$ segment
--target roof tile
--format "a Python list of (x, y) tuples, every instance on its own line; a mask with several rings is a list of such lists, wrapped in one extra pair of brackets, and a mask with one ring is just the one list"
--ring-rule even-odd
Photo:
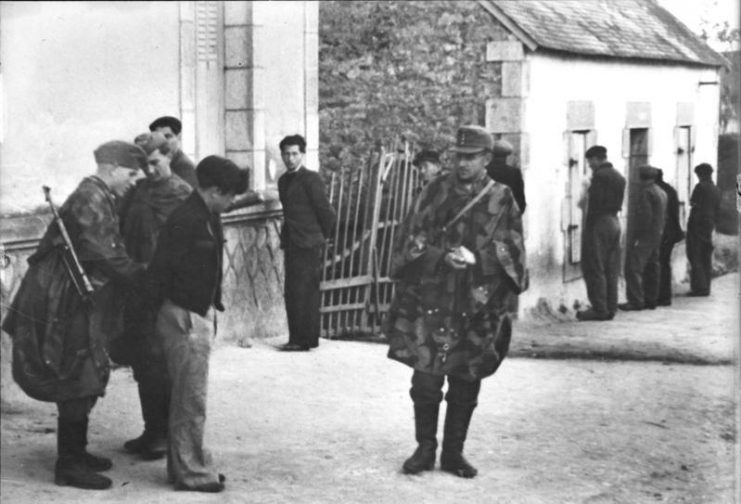
[(712, 66), (722, 66), (726, 61), (654, 0), (487, 0), (489, 4), (516, 24), (542, 48), (580, 54), (686, 62)]

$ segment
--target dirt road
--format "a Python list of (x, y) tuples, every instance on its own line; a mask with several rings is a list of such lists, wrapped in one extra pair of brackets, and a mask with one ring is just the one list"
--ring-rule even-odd
[(123, 441), (140, 433), (141, 422), (135, 384), (128, 369), (114, 371), (106, 397), (96, 406), (91, 421), (90, 450), (114, 458), (112, 490), (96, 492), (54, 486), (56, 412), (54, 406), (19, 397), (2, 413), (1, 503), (202, 503), (482, 503), (734, 503), (734, 451), (738, 451), (736, 367), (722, 362), (734, 362), (737, 296), (724, 294), (735, 289), (736, 275), (714, 284), (714, 298), (700, 301), (719, 311), (717, 317), (703, 318), (698, 304), (677, 305), (670, 310), (625, 315), (609, 324), (584, 323), (567, 332), (567, 324), (521, 324), (514, 355), (526, 355), (529, 348), (558, 350), (559, 333), (562, 347), (630, 349), (639, 358), (643, 349), (681, 348), (685, 355), (700, 355), (703, 366), (676, 362), (585, 360), (582, 352), (577, 360), (509, 358), (495, 376), (484, 383), (466, 447), (467, 456), (481, 471), (475, 480), (463, 480), (436, 470), (418, 477), (399, 474), (399, 467), (414, 448), (412, 407), (408, 395), (410, 369), (385, 358), (385, 345), (357, 342), (323, 341), (319, 349), (306, 354), (277, 352), (273, 346), (283, 341), (259, 341), (251, 348), (224, 346), (213, 351), (206, 439), (220, 471), (227, 475), (227, 490), (218, 496), (175, 492), (165, 483), (165, 461), (141, 462), (120, 451)]

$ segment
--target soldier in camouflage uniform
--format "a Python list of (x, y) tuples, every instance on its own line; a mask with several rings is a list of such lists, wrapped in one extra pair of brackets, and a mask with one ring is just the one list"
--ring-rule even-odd
[(447, 406), (441, 457), (441, 469), (465, 478), (473, 478), (478, 472), (462, 455), (463, 446), (482, 380), (496, 371), (507, 353), (511, 336), (512, 299), (525, 289), (527, 284), (521, 216), (510, 188), (488, 178), (485, 167), (491, 160), (492, 136), (479, 126), (464, 126), (458, 130), (456, 146), (456, 170), (436, 179), (426, 186), (415, 201), (413, 209), (404, 221), (392, 258), (392, 276), (399, 281), (395, 298), (390, 314), (388, 356), (413, 368), (411, 395), (414, 404), (417, 450), (403, 465), (404, 472), (414, 474), (434, 468), (436, 454), (438, 417), (444, 381), (448, 377)]
[(28, 260), (29, 266), (2, 327), (13, 339), (13, 377), (26, 393), (37, 400), (55, 402), (58, 409), (57, 445), (58, 457), (55, 467), (55, 484), (88, 489), (107, 489), (113, 484), (110, 479), (97, 473), (112, 468), (111, 459), (90, 454), (87, 450), (90, 413), (98, 398), (104, 395), (110, 372), (107, 344), (122, 331), (121, 293), (140, 287), (145, 265), (133, 261), (127, 254), (119, 229), (118, 202), (143, 174), (147, 156), (139, 146), (120, 141), (112, 141), (99, 146), (94, 153), (97, 169), (95, 174), (85, 178), (67, 199), (59, 211), (79, 260), (94, 289), (91, 302), (85, 302), (75, 287), (69, 272), (64, 265), (65, 247), (57, 223), (50, 224), (36, 251)]

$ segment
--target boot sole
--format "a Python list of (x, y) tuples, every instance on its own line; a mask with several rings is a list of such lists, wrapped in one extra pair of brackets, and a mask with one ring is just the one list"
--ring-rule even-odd
[(421, 473), (425, 471), (430, 471), (434, 470), (435, 465), (434, 460), (432, 463), (427, 465), (420, 468), (410, 468), (403, 464), (402, 471), (403, 473), (413, 475)]
[(102, 483), (99, 485), (87, 485), (77, 484), (68, 477), (59, 475), (55, 475), (55, 484), (59, 486), (69, 486), (78, 488), (82, 489), (99, 490), (109, 489), (112, 485), (112, 481), (108, 480), (106, 484)]

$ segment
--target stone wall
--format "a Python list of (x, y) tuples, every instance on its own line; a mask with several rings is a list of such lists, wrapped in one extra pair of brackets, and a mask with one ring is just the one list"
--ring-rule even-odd
[[(217, 343), (248, 345), (250, 340), (283, 335), (287, 335), (287, 325), (283, 299), (283, 259), (279, 244), (279, 232), (281, 224), (282, 212), (277, 201), (269, 201), (263, 206), (252, 207), (223, 217), (225, 236), (223, 295), (226, 311), (218, 315)], [(1, 254), (3, 258), (0, 271), (0, 300), (4, 316), (27, 268), (27, 259), (34, 251), (51, 217), (49, 213), (41, 213), (3, 217), (0, 221)], [(12, 346), (8, 335), (3, 332), (0, 355), (0, 399), (5, 406), (14, 396), (20, 392), (13, 382), (10, 367)]]
[(320, 103), (320, 156), (322, 168), (333, 170), (343, 167), (360, 167), (376, 145), (403, 137), (415, 143), (415, 147), (444, 150), (453, 144), (456, 128), (465, 122), (484, 125), (486, 98), (501, 95), (501, 63), (486, 62), (486, 43), (498, 37), (491, 16), (475, 1), (407, 1), (361, 2), (326, 1), (320, 3)]

